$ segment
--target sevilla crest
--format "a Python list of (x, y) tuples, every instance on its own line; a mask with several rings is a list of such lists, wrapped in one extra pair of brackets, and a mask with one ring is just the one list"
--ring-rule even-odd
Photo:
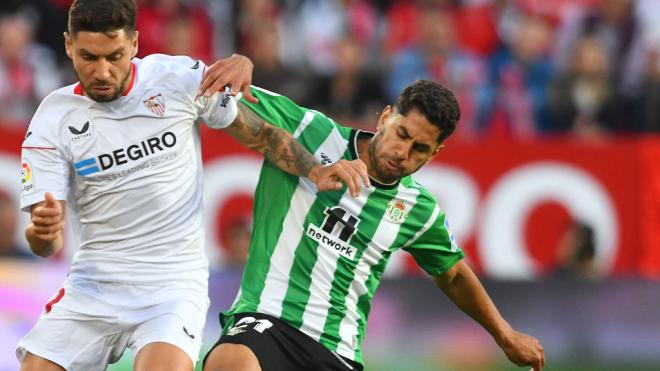
[(163, 117), (165, 112), (166, 107), (164, 98), (161, 93), (150, 97), (144, 100), (143, 102), (148, 109), (159, 117)]

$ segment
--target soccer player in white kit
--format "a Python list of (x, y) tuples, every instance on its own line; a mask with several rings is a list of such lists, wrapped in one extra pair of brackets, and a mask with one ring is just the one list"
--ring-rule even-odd
[(25, 234), (33, 252), (47, 258), (61, 248), (65, 205), (69, 206), (80, 233), (80, 245), (62, 288), (46, 306), (35, 327), (19, 343), (16, 351), (22, 370), (102, 370), (119, 359), (127, 347), (136, 355), (134, 370), (192, 370), (198, 358), (209, 300), (207, 294), (208, 262), (204, 252), (202, 217), (202, 172), (198, 120), (215, 129), (223, 129), (244, 145), (263, 153), (270, 162), (295, 175), (309, 177), (321, 190), (341, 187), (339, 180), (345, 181), (354, 192), (359, 192), (359, 182), (367, 178), (366, 169), (358, 163), (324, 167), (286, 131), (271, 126), (236, 101), (231, 92), (198, 95), (219, 85), (224, 77), (235, 76), (226, 82), (242, 86), (245, 71), (252, 72), (242, 61), (230, 63), (239, 73), (214, 70), (203, 84), (205, 64), (184, 56), (151, 55), (141, 59), (134, 58), (138, 47), (134, 0), (76, 0), (71, 7), (65, 46), (80, 82), (54, 91), (41, 104), (31, 122), (22, 147), (22, 177), (21, 208), (32, 215)]

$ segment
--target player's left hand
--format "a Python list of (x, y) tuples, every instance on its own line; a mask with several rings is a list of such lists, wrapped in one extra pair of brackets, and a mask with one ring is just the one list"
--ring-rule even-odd
[(231, 94), (235, 96), (240, 92), (247, 101), (253, 103), (258, 103), (258, 99), (252, 96), (251, 92), (251, 88), (253, 65), (249, 58), (238, 54), (233, 54), (231, 57), (220, 59), (208, 67), (202, 79), (198, 93), (198, 96), (202, 96), (209, 97), (217, 92), (224, 92), (226, 87), (231, 88)]
[(318, 165), (312, 169), (308, 177), (314, 182), (319, 191), (334, 190), (338, 190), (343, 187), (342, 182), (346, 184), (350, 192), (353, 197), (358, 197), (362, 186), (371, 187), (366, 165), (359, 159), (351, 161), (342, 159), (329, 166)]
[(541, 371), (545, 361), (543, 348), (539, 340), (527, 334), (512, 330), (504, 339), (498, 342), (510, 361), (519, 366), (532, 366), (534, 371)]

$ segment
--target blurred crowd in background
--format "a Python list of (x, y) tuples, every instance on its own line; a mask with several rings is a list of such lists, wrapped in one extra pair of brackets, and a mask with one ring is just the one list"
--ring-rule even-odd
[[(389, 0), (138, 0), (139, 57), (157, 52), (189, 55), (209, 63), (237, 51), (250, 57), (255, 65), (253, 84), (287, 95), (301, 104), (321, 110), (344, 124), (371, 130), (382, 107), (392, 102), (404, 86), (419, 78), (431, 79), (449, 86), (457, 95), (463, 114), (456, 136), (470, 141), (491, 135), (509, 136), (513, 139), (568, 134), (583, 138), (597, 138), (607, 135), (660, 131), (660, 0)], [(73, 0), (2, 0), (0, 12), (0, 126), (25, 127), (41, 100), (55, 88), (77, 81), (63, 47), (62, 33), (66, 28), (67, 10)]]
[[(255, 65), (253, 84), (288, 96), (301, 105), (317, 109), (345, 125), (373, 131), (379, 113), (407, 85), (418, 79), (436, 80), (456, 92), (463, 116), (450, 142), (474, 148), (493, 142), (500, 146), (486, 154), (511, 152), (526, 159), (493, 168), (497, 159), (478, 167), (456, 166), (464, 173), (442, 172), (443, 181), (457, 182), (456, 173), (471, 176), (483, 189), (475, 189), (480, 207), (458, 198), (461, 209), (482, 214), (491, 203), (505, 173), (549, 159), (583, 173), (612, 198), (612, 227), (621, 234), (612, 238), (623, 280), (615, 280), (594, 261), (603, 244), (597, 245), (597, 227), (580, 219), (580, 208), (562, 204), (561, 218), (553, 216), (555, 204), (543, 206), (547, 221), (568, 220), (527, 233), (521, 223), (520, 241), (548, 241), (549, 251), (533, 250), (554, 265), (542, 274), (559, 280), (513, 281), (486, 275), (488, 290), (511, 322), (543, 339), (551, 370), (658, 370), (659, 299), (657, 281), (643, 282), (629, 278), (646, 277), (643, 261), (659, 276), (657, 243), (642, 244), (642, 225), (647, 222), (656, 237), (660, 186), (657, 146), (639, 147), (602, 139), (660, 132), (660, 0), (138, 0), (139, 58), (152, 53), (187, 55), (210, 63), (236, 52), (249, 56)], [(511, 367), (485, 333), (443, 299), (410, 275), (383, 284), (370, 318), (371, 340), (365, 344), (371, 369), (386, 370), (468, 369), (495, 370)], [(67, 12), (73, 0), (0, 0), (0, 137), (21, 138), (40, 101), (53, 90), (78, 81), (64, 49)], [(19, 178), (9, 171), (0, 173), (0, 296), (8, 298), (0, 306), (0, 354), (0, 371), (16, 369), (12, 348), (25, 333), (66, 274), (65, 265), (32, 265), (40, 259), (28, 251), (22, 232), (28, 213), (18, 213), (17, 195), (2, 190), (2, 180)], [(223, 249), (221, 270), (211, 270), (211, 306), (205, 339), (212, 339), (219, 332), (216, 313), (230, 305), (239, 282), (252, 231), (251, 192), (232, 196), (215, 216), (216, 225), (210, 229)], [(572, 162), (548, 149), (537, 158), (538, 144), (551, 145), (555, 137), (570, 138), (556, 144), (561, 152), (573, 155), (567, 143), (610, 150), (578, 153), (580, 161)], [(0, 152), (0, 169), (18, 168), (18, 148), (6, 166)], [(466, 243), (476, 246), (481, 228), (475, 221)], [(73, 246), (49, 261), (64, 262), (77, 249)], [(630, 154), (655, 152), (645, 163)], [(481, 249), (472, 262), (487, 259)], [(529, 212), (524, 223), (541, 214)], [(5, 190), (15, 189), (13, 183), (5, 181)], [(531, 143), (524, 156), (517, 150)], [(467, 162), (482, 162), (482, 156)]]

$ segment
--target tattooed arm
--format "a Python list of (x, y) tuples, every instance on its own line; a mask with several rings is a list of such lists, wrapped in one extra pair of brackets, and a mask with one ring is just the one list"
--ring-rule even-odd
[(308, 177), (313, 167), (320, 164), (308, 150), (304, 147), (289, 133), (285, 130), (269, 124), (252, 111), (246, 104), (238, 101), (238, 115), (234, 122), (224, 130), (246, 147), (261, 153), (271, 162), (283, 170), (294, 175)]
[(231, 125), (224, 130), (246, 147), (261, 153), (271, 162), (283, 170), (293, 175), (307, 177), (314, 182), (319, 190), (336, 190), (342, 187), (341, 181), (345, 182), (353, 195), (359, 195), (361, 182), (369, 186), (369, 182), (366, 167), (360, 160), (351, 161), (341, 160), (331, 166), (325, 167), (321, 165), (305, 147), (301, 144), (288, 132), (265, 121), (240, 100), (238, 106), (238, 116)]

